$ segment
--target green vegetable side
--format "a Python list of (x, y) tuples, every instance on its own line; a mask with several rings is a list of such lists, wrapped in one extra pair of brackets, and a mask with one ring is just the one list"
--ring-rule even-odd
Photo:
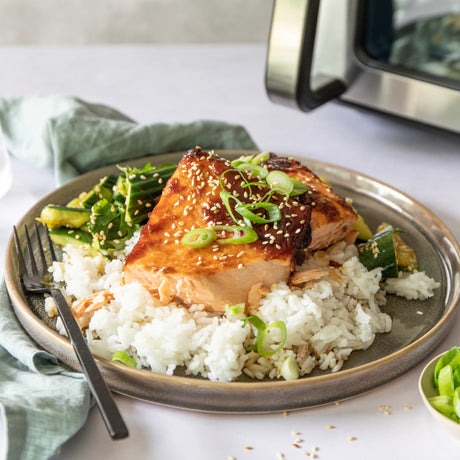
[(48, 205), (44, 207), (38, 220), (49, 228), (52, 240), (59, 245), (70, 244), (87, 248), (92, 256), (99, 252), (105, 255), (124, 248), (126, 242), (140, 226), (147, 221), (149, 212), (153, 209), (156, 199), (161, 193), (167, 181), (176, 169), (176, 165), (168, 164), (153, 168), (149, 163), (141, 169), (128, 167), (118, 167), (122, 173), (118, 176), (114, 175), (106, 176), (90, 190), (81, 194), (73, 199), (65, 206)]
[(372, 270), (376, 268), (382, 268), (382, 278), (397, 278), (400, 271), (413, 272), (418, 266), (418, 262), (414, 252), (411, 247), (404, 243), (400, 235), (403, 230), (394, 229), (393, 226), (384, 223), (379, 226), (376, 234), (370, 239), (364, 243), (358, 245), (358, 252), (360, 261), (368, 270)]
[(433, 407), (444, 415), (460, 424), (460, 348), (455, 346), (440, 357), (436, 364), (434, 372), (434, 386), (439, 390), (439, 395), (429, 398), (429, 401)]

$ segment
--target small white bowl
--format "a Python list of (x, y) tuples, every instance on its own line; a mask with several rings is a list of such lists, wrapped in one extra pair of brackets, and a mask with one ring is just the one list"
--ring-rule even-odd
[(427, 364), (423, 370), (419, 379), (419, 392), (426, 407), (436, 420), (439, 423), (452, 435), (458, 439), (460, 439), (460, 423), (455, 422), (438, 411), (431, 405), (428, 399), (433, 396), (439, 395), (438, 389), (434, 385), (434, 371), (437, 361), (445, 353), (442, 353)]

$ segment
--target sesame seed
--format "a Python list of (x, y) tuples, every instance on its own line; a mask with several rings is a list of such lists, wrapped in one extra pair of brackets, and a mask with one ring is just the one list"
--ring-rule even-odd
[(75, 239), (78, 239), (76, 240), (80, 239), (80, 235), (78, 234), (76, 234), (75, 237)]
[(353, 436), (351, 436), (347, 439), (350, 441), (355, 441), (357, 438)]
[(253, 447), (249, 446), (247, 446), (246, 445), (245, 450), (253, 450)]
[(330, 429), (334, 429), (336, 428), (332, 425), (329, 425), (325, 428)]
[(138, 204), (141, 205), (143, 204), (143, 201), (142, 200), (138, 200)]
[(298, 444), (294, 443), (290, 445), (295, 448), (300, 448), (300, 446)]

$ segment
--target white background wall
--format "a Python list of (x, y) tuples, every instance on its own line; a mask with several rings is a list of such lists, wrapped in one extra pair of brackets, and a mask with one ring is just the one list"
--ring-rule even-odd
[(268, 38), (273, 0), (0, 0), (0, 45), (28, 45), (33, 44), (44, 45), (63, 44), (142, 43), (266, 43)]

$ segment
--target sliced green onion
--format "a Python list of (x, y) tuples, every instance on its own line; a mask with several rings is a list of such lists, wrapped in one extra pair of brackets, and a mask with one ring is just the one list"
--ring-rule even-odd
[(460, 348), (456, 346), (454, 346), (440, 357), (436, 364), (434, 372), (434, 382), (435, 386), (438, 386), (438, 376), (441, 369), (445, 366), (452, 363), (451, 362), (458, 356), (456, 355), (460, 355)]
[(206, 228), (197, 228), (189, 232), (182, 238), (181, 242), (184, 246), (195, 249), (204, 247), (210, 244), (216, 240), (217, 236), (214, 230)]
[[(279, 208), (276, 204), (267, 202), (261, 202), (257, 203), (239, 204), (234, 209), (244, 218), (254, 223), (270, 223), (281, 220), (281, 212)], [(254, 213), (253, 210), (264, 209), (268, 214), (267, 218), (262, 217), (259, 215)]]
[(237, 167), (243, 163), (251, 163), (251, 162), (254, 157), (253, 155), (248, 155), (250, 156), (242, 156), (236, 159), (231, 162), (231, 166), (236, 167)]
[(130, 356), (125, 352), (123, 351), (117, 351), (113, 354), (112, 359), (112, 361), (121, 363), (127, 365), (131, 367), (135, 367), (137, 366), (137, 362)]
[(275, 191), (284, 195), (289, 196), (294, 189), (294, 185), (289, 176), (285, 173), (281, 171), (275, 170), (269, 173), (266, 177), (267, 184)]
[(297, 380), (300, 374), (298, 366), (296, 360), (291, 356), (290, 356), (284, 360), (281, 367), (281, 376), (286, 380)]
[(265, 161), (269, 159), (270, 157), (270, 153), (267, 151), (260, 153), (253, 158), (252, 163), (256, 165), (260, 164), (263, 161)]
[[(287, 338), (287, 332), (285, 323), (282, 321), (275, 321), (270, 324), (260, 333), (258, 335), (256, 339), (256, 348), (259, 355), (264, 356), (270, 356), (276, 353), (283, 348)], [(277, 346), (273, 348), (274, 341), (271, 332), (274, 329), (278, 329), (281, 335), (280, 339)]]
[(257, 233), (252, 229), (247, 227), (241, 226), (230, 226), (220, 225), (212, 227), (216, 231), (220, 231), (231, 232), (234, 234), (228, 238), (218, 238), (216, 243), (223, 244), (245, 244), (255, 242), (258, 238)]
[(452, 398), (447, 396), (437, 395), (428, 399), (430, 403), (433, 407), (444, 415), (450, 418), (455, 420), (456, 416), (454, 408), (452, 404)]
[(268, 175), (268, 172), (266, 168), (250, 163), (242, 162), (244, 163), (239, 164), (236, 168), (242, 171), (247, 172), (257, 177), (264, 178)]
[(438, 384), (439, 394), (443, 396), (447, 396), (452, 397), (454, 392), (454, 387), (453, 370), (451, 366), (447, 365), (440, 370), (438, 377)]
[(222, 201), (225, 206), (227, 211), (235, 223), (239, 223), (239, 222), (234, 215), (230, 205), (230, 200), (233, 200), (238, 204), (242, 203), (238, 199), (229, 192), (224, 190), (223, 189), (220, 193), (220, 197)]
[(453, 399), (453, 403), (452, 401), (453, 406), (456, 416), (460, 418), (460, 387), (455, 389)]
[(302, 182), (298, 180), (291, 177), (290, 179), (293, 184), (293, 189), (290, 193), (290, 196), (296, 196), (300, 195), (304, 193), (308, 190), (308, 186)]
[(225, 314), (227, 317), (232, 316), (239, 316), (243, 314), (244, 314), (245, 308), (245, 303), (241, 303), (230, 306), (231, 305), (226, 306), (225, 310)]
[(267, 186), (266, 182), (256, 181), (258, 182), (247, 182), (241, 186), (243, 187), (241, 188), (249, 187), (253, 185), (267, 187)]
[[(262, 319), (255, 315), (242, 319), (244, 327), (248, 321), (250, 323), (257, 328), (257, 334), (255, 344), (247, 349), (247, 351), (257, 350), (258, 354), (262, 356), (270, 356), (278, 352), (284, 345), (286, 341), (287, 335), (286, 324), (282, 321), (275, 321), (267, 326)], [(277, 346), (273, 349), (273, 338), (271, 333), (273, 329), (279, 329), (281, 337)]]
[(248, 322), (250, 323), (254, 326), (255, 326), (258, 331), (259, 332), (263, 331), (266, 327), (266, 325), (264, 321), (259, 317), (255, 315), (253, 315), (242, 319), (243, 323), (243, 328)]

